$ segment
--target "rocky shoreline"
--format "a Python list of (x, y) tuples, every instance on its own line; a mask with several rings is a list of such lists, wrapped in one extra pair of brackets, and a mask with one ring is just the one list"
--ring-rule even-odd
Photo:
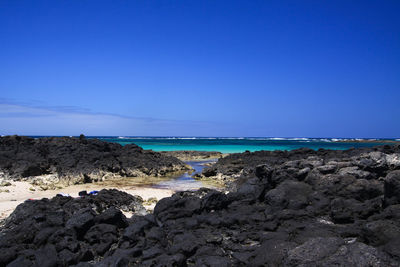
[(0, 180), (23, 180), (45, 189), (53, 189), (57, 186), (62, 186), (74, 184), (87, 183), (122, 177), (133, 177), (164, 176), (185, 171), (191, 168), (183, 162), (174, 157), (143, 149), (133, 144), (122, 146), (118, 144), (106, 142), (95, 139), (86, 139), (82, 134), (80, 138), (64, 137), (32, 138), (21, 136), (10, 136), (0, 137)]
[[(209, 189), (202, 189), (192, 192), (179, 192), (158, 202), (152, 214), (144, 215), (137, 201), (119, 191), (102, 191), (99, 198), (75, 199), (59, 196), (49, 200), (28, 201), (18, 207), (0, 230), (0, 265), (19, 266), (69, 266), (257, 266), (400, 266), (400, 145), (340, 151), (299, 149), (292, 151), (264, 151), (235, 154), (219, 159), (216, 164), (205, 169), (198, 179), (220, 179), (227, 183), (229, 191), (225, 193)], [(127, 208), (136, 213), (130, 218), (126, 218), (119, 210)]]
[(183, 161), (197, 161), (214, 159), (218, 159), (223, 157), (227, 155), (220, 152), (214, 151), (187, 151), (181, 150), (183, 151), (161, 151), (160, 153), (164, 155), (175, 157)]
[[(282, 168), (286, 166), (293, 172), (287, 174), (288, 176), (299, 175), (307, 176), (310, 171), (319, 171), (321, 176), (327, 173), (336, 173), (344, 174), (348, 172), (360, 178), (362, 170), (370, 168), (367, 166), (360, 165), (360, 161), (366, 164), (374, 162), (380, 162), (388, 168), (400, 165), (398, 154), (400, 145), (392, 146), (378, 146), (371, 148), (361, 148), (345, 150), (329, 150), (323, 149), (315, 150), (304, 148), (288, 151), (262, 151), (238, 153), (234, 153), (222, 158), (212, 165), (204, 169), (202, 173), (197, 175), (195, 178), (200, 179), (214, 179), (234, 186), (241, 183), (239, 182), (255, 176), (259, 170), (261, 165), (268, 166), (278, 172)], [(375, 179), (378, 174), (370, 174)], [(296, 175), (295, 171), (302, 172)]]

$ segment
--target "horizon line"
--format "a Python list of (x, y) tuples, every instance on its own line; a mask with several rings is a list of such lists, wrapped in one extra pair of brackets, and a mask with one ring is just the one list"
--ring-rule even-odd
[[(205, 138), (217, 138), (222, 139), (226, 138), (235, 139), (246, 139), (250, 138), (259, 139), (263, 138), (268, 139), (279, 141), (279, 139), (298, 139), (298, 141), (309, 139), (320, 139), (318, 140), (327, 139), (354, 140), (399, 140), (400, 142), (400, 137), (391, 138), (371, 137), (313, 137), (291, 136), (287, 137), (279, 136), (194, 136), (164, 135), (136, 135), (138, 136), (132, 135), (133, 136), (127, 135), (88, 135), (82, 134), (86, 137), (93, 138), (99, 137), (108, 138), (118, 138), (122, 139), (127, 138), (184, 138), (193, 139), (200, 138), (198, 139)], [(1, 137), (12, 136), (42, 137), (78, 137), (81, 135), (40, 135), (9, 134), (5, 135), (1, 135)]]

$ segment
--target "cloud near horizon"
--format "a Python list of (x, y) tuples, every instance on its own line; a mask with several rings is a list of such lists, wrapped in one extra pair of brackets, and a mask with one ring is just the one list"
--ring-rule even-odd
[(210, 127), (209, 123), (202, 122), (170, 120), (151, 118), (132, 117), (115, 114), (102, 113), (98, 113), (78, 107), (68, 106), (53, 107), (39, 106), (17, 103), (0, 103), (0, 135), (11, 135), (15, 134), (22, 135), (78, 135), (82, 133), (86, 135), (107, 136), (118, 136), (122, 135), (129, 136), (176, 135), (177, 132), (190, 135), (193, 130), (188, 130), (188, 125), (197, 130), (205, 126)]
[[(396, 130), (387, 131), (377, 127), (372, 128), (367, 124), (355, 124), (351, 127), (337, 127), (333, 130), (325, 125), (330, 123), (329, 119), (321, 123), (309, 121), (306, 117), (302, 121), (294, 120), (289, 124), (284, 122), (278, 117), (267, 117), (268, 122), (254, 122), (242, 120), (238, 122), (226, 121), (200, 121), (165, 119), (146, 117), (123, 116), (119, 114), (95, 112), (85, 108), (73, 106), (47, 106), (40, 102), (14, 102), (10, 100), (0, 98), (0, 135), (57, 136), (76, 136), (82, 133), (89, 136), (186, 136), (255, 137), (284, 137), (361, 138), (400, 138), (396, 134)], [(396, 126), (391, 124), (384, 124), (390, 128)], [(391, 132), (391, 135), (384, 135), (383, 132)], [(349, 132), (357, 133), (349, 135)]]

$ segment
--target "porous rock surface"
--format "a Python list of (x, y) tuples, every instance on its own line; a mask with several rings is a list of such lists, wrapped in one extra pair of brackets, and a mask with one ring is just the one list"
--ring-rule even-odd
[[(158, 202), (153, 213), (145, 216), (134, 216), (128, 220), (119, 214), (120, 221), (95, 219), (106, 213), (94, 214), (84, 208), (76, 209), (72, 216), (56, 225), (48, 225), (48, 214), (31, 219), (30, 227), (19, 227), (24, 224), (13, 215), (6, 225), (14, 225), (12, 229), (4, 228), (0, 241), (1, 264), (13, 266), (30, 266), (35, 264), (42, 266), (70, 265), (85, 266), (297, 266), (399, 266), (400, 262), (400, 149), (397, 145), (369, 149), (359, 149), (347, 151), (318, 151), (300, 150), (289, 152), (277, 152), (254, 163), (250, 160), (252, 153), (235, 154), (235, 161), (242, 157), (251, 163), (243, 165), (247, 171), (237, 181), (237, 190), (226, 193), (204, 188), (194, 192), (180, 192)], [(40, 208), (29, 203), (31, 208), (40, 212)], [(259, 158), (260, 153), (253, 153)]]
[(124, 192), (113, 189), (111, 190), (102, 190), (96, 195), (89, 195), (79, 198), (57, 196), (51, 199), (33, 200), (28, 200), (18, 206), (14, 212), (5, 220), (0, 232), (0, 266), (31, 266), (34, 262), (35, 266), (64, 266), (83, 261), (91, 260), (107, 251), (113, 243), (117, 241), (121, 231), (128, 226), (129, 222), (120, 210), (145, 215), (145, 210), (142, 204), (143, 200), (139, 197), (133, 196)]
[(155, 152), (144, 150), (137, 145), (131, 144), (123, 146), (119, 144), (106, 142), (96, 139), (86, 139), (83, 135), (79, 138), (65, 137), (33, 138), (21, 136), (6, 136), (0, 138), (0, 174), (3, 179), (14, 179), (18, 180), (25, 179), (33, 183), (56, 184), (56, 183), (73, 184), (102, 180), (119, 176), (129, 177), (144, 176), (161, 176), (178, 171), (186, 170), (188, 166), (178, 159)]
[(290, 176), (294, 175), (306, 177), (312, 169), (319, 174), (323, 175), (327, 174), (352, 175), (358, 178), (377, 178), (385, 176), (387, 170), (398, 168), (400, 165), (400, 144), (390, 146), (378, 146), (371, 148), (361, 148), (345, 150), (332, 150), (320, 149), (316, 151), (308, 148), (303, 148), (290, 151), (262, 151), (238, 153), (231, 154), (223, 158), (219, 159), (217, 163), (204, 169), (202, 173), (197, 175), (195, 178), (217, 179), (228, 182), (234, 181), (233, 185), (242, 178), (246, 179), (257, 175), (256, 171), (263, 171), (263, 168), (256, 168), (260, 165), (265, 165), (274, 170), (274, 176)]

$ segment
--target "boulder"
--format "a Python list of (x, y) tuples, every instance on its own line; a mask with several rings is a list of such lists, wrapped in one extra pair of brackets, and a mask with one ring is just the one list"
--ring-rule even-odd
[(292, 266), (316, 266), (318, 262), (319, 262), (333, 254), (345, 243), (343, 239), (334, 237), (326, 238), (317, 237), (309, 240), (303, 244), (288, 251), (287, 256), (285, 260), (285, 265)]
[(312, 192), (312, 188), (308, 185), (302, 182), (292, 181), (289, 180), (282, 183), (274, 189), (268, 191), (265, 195), (265, 201), (272, 206), (281, 208), (282, 209), (288, 208), (289, 209), (301, 209), (305, 207), (309, 204), (309, 197)]
[(396, 170), (389, 173), (388, 174), (385, 178), (384, 183), (384, 192), (385, 204), (387, 205), (400, 204), (400, 170)]

